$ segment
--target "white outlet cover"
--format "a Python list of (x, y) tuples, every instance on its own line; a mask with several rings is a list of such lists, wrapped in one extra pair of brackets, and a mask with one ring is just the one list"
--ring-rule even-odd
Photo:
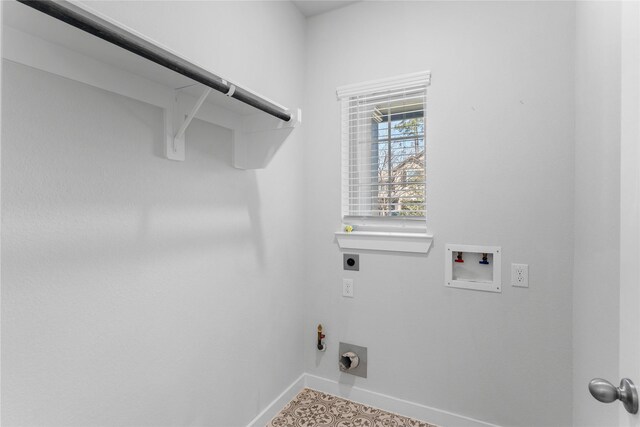
[(529, 288), (528, 265), (526, 264), (512, 264), (511, 269), (511, 278), (512, 286), (517, 287), (522, 287)]
[(353, 298), (354, 296), (354, 283), (353, 279), (343, 279), (343, 294), (342, 292), (343, 297), (348, 297)]

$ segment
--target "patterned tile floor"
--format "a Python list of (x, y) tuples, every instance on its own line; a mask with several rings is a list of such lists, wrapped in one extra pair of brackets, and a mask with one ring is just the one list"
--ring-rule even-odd
[(347, 400), (328, 394), (305, 388), (269, 423), (267, 427), (287, 427), (291, 426), (300, 427), (437, 427), (427, 423), (401, 416)]

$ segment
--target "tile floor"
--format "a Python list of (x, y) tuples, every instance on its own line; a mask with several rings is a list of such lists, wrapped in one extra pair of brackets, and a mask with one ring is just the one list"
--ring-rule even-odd
[(291, 401), (283, 409), (266, 427), (283, 427), (287, 426), (304, 427), (437, 427), (428, 423), (401, 416), (314, 390), (305, 388)]

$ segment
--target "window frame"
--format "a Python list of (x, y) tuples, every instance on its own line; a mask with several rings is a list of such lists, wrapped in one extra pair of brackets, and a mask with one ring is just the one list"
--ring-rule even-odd
[[(426, 104), (422, 112), (424, 131), (423, 137), (425, 148), (425, 208), (424, 216), (366, 216), (350, 215), (349, 192), (345, 188), (345, 181), (348, 182), (351, 171), (349, 163), (350, 136), (351, 126), (344, 123), (345, 109), (349, 110), (349, 102), (355, 97), (389, 90), (409, 88), (420, 85), (424, 86), (425, 93), (430, 84), (431, 74), (428, 70), (414, 73), (339, 87), (336, 92), (338, 99), (342, 103), (341, 114), (342, 155), (341, 164), (342, 175), (341, 186), (341, 206), (342, 230), (335, 233), (339, 246), (346, 249), (364, 249), (390, 251), (427, 253), (431, 245), (433, 237), (427, 230), (427, 216), (426, 207), (427, 203), (426, 170), (427, 149), (426, 132), (427, 121)], [(345, 225), (353, 226), (353, 231), (345, 231)], [(389, 118), (391, 123), (393, 114)]]

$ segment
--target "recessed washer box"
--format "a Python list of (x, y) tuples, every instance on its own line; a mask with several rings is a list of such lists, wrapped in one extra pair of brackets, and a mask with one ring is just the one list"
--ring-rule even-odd
[(485, 246), (469, 245), (447, 244), (445, 248), (445, 286), (449, 287), (501, 293), (501, 247), (497, 246)]

